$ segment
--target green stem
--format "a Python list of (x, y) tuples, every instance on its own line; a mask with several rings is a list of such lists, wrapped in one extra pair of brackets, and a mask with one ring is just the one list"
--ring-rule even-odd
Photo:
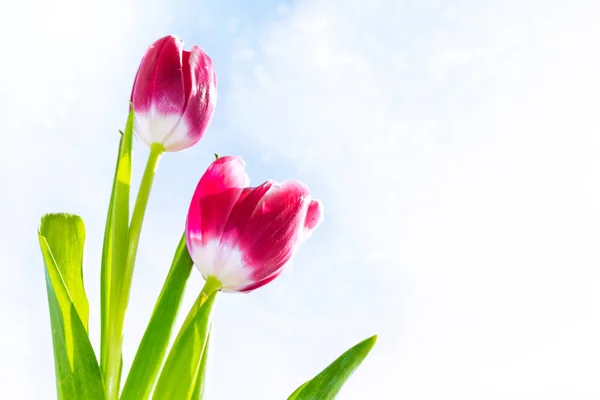
[(148, 399), (156, 380), (166, 352), (172, 330), (183, 296), (185, 287), (192, 270), (193, 262), (190, 257), (186, 245), (186, 237), (184, 232), (179, 243), (169, 272), (157, 301), (151, 317), (130, 369), (121, 395), (120, 400), (133, 400)]
[(168, 356), (162, 368), (160, 376), (154, 390), (153, 400), (173, 399), (191, 399), (195, 388), (204, 349), (206, 349), (206, 340), (210, 331), (211, 323), (211, 314), (217, 292), (222, 287), (216, 278), (209, 278), (187, 316), (174, 341)]
[(156, 143), (152, 145), (146, 166), (139, 189), (129, 228), (129, 239), (127, 256), (121, 282), (116, 282), (114, 287), (119, 287), (110, 296), (115, 296), (110, 306), (115, 308), (112, 317), (113, 319), (109, 337), (109, 347), (107, 357), (107, 372), (104, 377), (108, 400), (117, 400), (119, 395), (121, 368), (122, 338), (124, 320), (129, 298), (133, 272), (142, 225), (153, 181), (160, 157), (165, 149), (161, 144)]
[(195, 314), (194, 310), (199, 309), (206, 300), (212, 293), (221, 289), (222, 285), (220, 281), (216, 277), (209, 276), (206, 280), (205, 284), (202, 290), (198, 296), (194, 304), (191, 308), (189, 313), (183, 323), (181, 329), (180, 327), (180, 332), (184, 331), (185, 328), (190, 324), (193, 319)]

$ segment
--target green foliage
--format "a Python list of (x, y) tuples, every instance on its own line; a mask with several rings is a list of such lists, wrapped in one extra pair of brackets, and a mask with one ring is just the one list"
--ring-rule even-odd
[(46, 283), (52, 331), (57, 389), (57, 399), (62, 400), (105, 400), (105, 394), (101, 375), (97, 360), (87, 334), (88, 312), (88, 303), (83, 284), (82, 269), (83, 250), (85, 238), (85, 229), (82, 219), (76, 215), (62, 214), (48, 214), (42, 218), (38, 235), (45, 266)]
[(362, 362), (368, 354), (376, 342), (377, 336), (373, 336), (361, 342), (348, 350), (338, 358), (314, 378), (300, 386), (297, 390), (292, 393), (288, 400), (333, 400), (341, 388), (354, 371)]

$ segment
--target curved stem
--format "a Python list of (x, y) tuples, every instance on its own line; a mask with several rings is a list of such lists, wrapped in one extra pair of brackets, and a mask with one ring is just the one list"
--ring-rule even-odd
[(129, 228), (128, 251), (121, 282), (115, 282), (115, 287), (120, 288), (114, 292), (114, 298), (111, 302), (111, 307), (115, 307), (113, 315), (113, 323), (109, 333), (110, 341), (107, 357), (107, 373), (104, 377), (108, 400), (117, 400), (119, 396), (121, 368), (122, 334), (125, 315), (128, 304), (133, 272), (142, 225), (156, 170), (161, 156), (165, 149), (161, 144), (156, 143), (152, 145), (146, 166), (139, 189)]

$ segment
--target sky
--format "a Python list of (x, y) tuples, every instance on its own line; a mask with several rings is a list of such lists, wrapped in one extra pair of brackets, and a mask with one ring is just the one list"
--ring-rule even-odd
[[(42, 215), (49, 212), (71, 212), (83, 216), (87, 231), (84, 277), (91, 310), (90, 330), (92, 343), (98, 351), (100, 251), (119, 137), (124, 125), (131, 86), (140, 58), (149, 44), (168, 33), (180, 36), (189, 48), (198, 44), (213, 58), (217, 71), (219, 97), (214, 119), (201, 143), (187, 151), (165, 155), (160, 163), (144, 224), (125, 329), (124, 370), (129, 367), (180, 238), (193, 189), (215, 153), (242, 155), (252, 184), (289, 178), (303, 180), (325, 205), (325, 219), (282, 276), (252, 294), (221, 294), (215, 305), (207, 399), (283, 399), (349, 347), (372, 334), (380, 335), (375, 348), (339, 394), (339, 400), (390, 399), (596, 399), (600, 397), (600, 142), (600, 52), (600, 4), (594, 1), (341, 0), (253, 1), (35, 0), (0, 4), (0, 42), (4, 56), (0, 68), (0, 210), (0, 381), (4, 395), (16, 399), (55, 399), (51, 336), (42, 261), (35, 231)], [(203, 284), (201, 274), (193, 273), (181, 308), (180, 323)], [(134, 187), (138, 183), (149, 150), (137, 141), (134, 145)]]

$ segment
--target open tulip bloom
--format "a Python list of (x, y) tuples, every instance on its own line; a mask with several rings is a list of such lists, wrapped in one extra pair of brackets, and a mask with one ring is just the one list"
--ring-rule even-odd
[[(164, 152), (175, 152), (191, 147), (201, 139), (212, 117), (216, 101), (216, 76), (211, 59), (197, 46), (185, 52), (183, 42), (175, 36), (167, 36), (155, 42), (144, 55), (134, 81), (126, 127), (121, 136), (105, 231), (100, 274), (100, 353), (98, 357), (88, 338), (89, 305), (83, 283), (82, 268), (85, 230), (82, 218), (71, 214), (48, 214), (43, 217), (38, 232), (44, 263), (54, 352), (57, 398), (94, 400), (141, 399), (203, 399), (213, 305), (219, 292), (246, 293), (260, 288), (279, 276), (301, 245), (323, 221), (323, 204), (312, 197), (308, 187), (299, 181), (290, 180), (279, 183), (270, 180), (251, 188), (243, 160), (235, 156), (217, 157), (201, 177), (191, 200), (184, 230), (152, 315), (128, 372), (122, 370), (122, 346), (125, 320), (141, 229), (159, 159)], [(290, 394), (289, 400), (325, 400), (334, 398), (343, 384), (369, 353), (376, 340), (374, 335), (349, 349), (316, 376), (306, 381)], [(175, 337), (172, 347), (168, 348), (183, 295), (194, 265), (207, 281)], [(150, 147), (150, 153), (131, 216), (129, 211), (132, 164), (132, 139), (134, 135)]]
[(277, 277), (302, 241), (307, 238), (320, 222), (322, 217), (322, 207), (319, 201), (311, 200), (308, 188), (300, 182), (288, 181), (278, 184), (270, 180), (254, 188), (247, 187), (248, 180), (241, 157), (230, 157), (217, 158), (202, 177), (193, 196), (187, 220), (186, 232), (187, 246), (192, 259), (205, 278), (211, 277), (219, 281), (223, 291), (236, 292), (248, 292), (263, 286)]

